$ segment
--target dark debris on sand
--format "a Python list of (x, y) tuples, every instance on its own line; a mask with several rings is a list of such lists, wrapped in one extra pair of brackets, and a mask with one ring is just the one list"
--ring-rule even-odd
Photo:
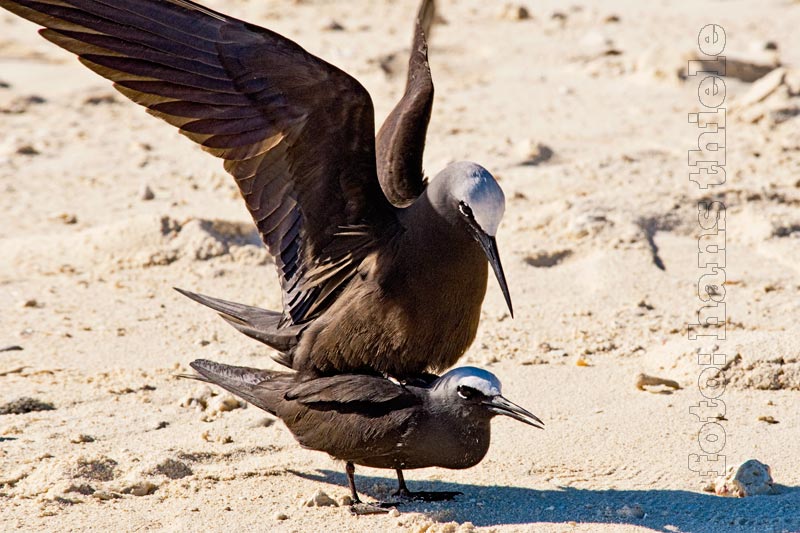
[(55, 406), (51, 403), (28, 397), (21, 397), (17, 399), (0, 406), (0, 415), (21, 414), (38, 411), (43, 411), (54, 410)]
[(102, 457), (94, 460), (87, 460), (82, 458), (78, 460), (77, 466), (73, 471), (72, 478), (81, 478), (99, 481), (112, 481), (116, 476), (116, 468), (118, 464), (116, 461), (107, 457)]
[(152, 470), (151, 474), (156, 475), (164, 475), (170, 479), (180, 479), (191, 475), (194, 473), (187, 464), (173, 459), (168, 459), (158, 465)]

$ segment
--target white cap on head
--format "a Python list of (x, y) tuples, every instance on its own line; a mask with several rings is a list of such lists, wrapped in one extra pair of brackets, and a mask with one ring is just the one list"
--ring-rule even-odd
[(505, 211), (505, 197), (503, 192), (496, 180), (486, 169), (474, 163), (468, 162), (457, 162), (448, 166), (465, 178), (453, 183), (452, 195), (459, 201), (463, 201), (472, 211), (476, 222), (485, 233), (490, 236), (495, 236)]

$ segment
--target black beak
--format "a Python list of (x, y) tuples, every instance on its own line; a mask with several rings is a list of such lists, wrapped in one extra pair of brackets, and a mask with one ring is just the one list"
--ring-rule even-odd
[(475, 238), (483, 249), (493, 269), (507, 304), (511, 316), (513, 319), (513, 308), (508, 288), (499, 256), (496, 239), (488, 235), (478, 227), (473, 228)]
[(539, 418), (523, 408), (511, 402), (499, 394), (488, 399), (482, 403), (490, 409), (494, 413), (508, 416), (529, 425), (542, 429), (544, 424)]

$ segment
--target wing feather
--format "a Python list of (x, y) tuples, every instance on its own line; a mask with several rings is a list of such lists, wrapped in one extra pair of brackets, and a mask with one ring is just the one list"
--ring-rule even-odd
[[(77, 55), (85, 66), (111, 80), (122, 94), (147, 108), (148, 112), (179, 128), (181, 133), (224, 161), (224, 168), (234, 177), (263, 240), (276, 262), (284, 294), (284, 323), (302, 324), (323, 311), (332, 296), (355, 274), (359, 262), (398, 227), (395, 212), (383, 193), (377, 175), (373, 109), (369, 94), (355, 79), (274, 32), (234, 19), (185, 0), (0, 0), (0, 6), (45, 27), (42, 36)], [(341, 227), (358, 225), (367, 228), (357, 237), (337, 233)]]
[(427, 37), (435, 15), (435, 0), (422, 0), (418, 11), (408, 68), (407, 79), (404, 95), (383, 123), (377, 137), (377, 150), (378, 174), (381, 186), (388, 199), (396, 206), (405, 207), (414, 201), (423, 191), (426, 185), (423, 169), (423, 155), (427, 130), (433, 105), (434, 89), (428, 59)]

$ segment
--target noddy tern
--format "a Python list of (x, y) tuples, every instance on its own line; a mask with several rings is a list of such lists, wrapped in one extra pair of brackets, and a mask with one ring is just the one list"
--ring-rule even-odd
[(503, 415), (541, 429), (544, 425), (539, 418), (502, 396), (500, 380), (489, 371), (473, 367), (458, 367), (439, 377), (432, 376), (426, 381), (415, 379), (403, 385), (383, 377), (360, 374), (344, 374), (298, 380), (295, 372), (283, 372), (225, 365), (206, 360), (196, 360), (189, 364), (199, 375), (182, 375), (217, 385), (281, 419), (303, 448), (325, 452), (346, 463), (346, 472), (353, 502), (360, 503), (354, 480), (355, 464), (376, 468), (395, 469), (399, 485), (395, 496), (429, 501), (451, 499), (457, 492), (409, 492), (404, 480), (402, 470), (432, 467), (463, 469), (477, 465), (486, 454), (490, 443), (490, 422), (494, 416)]
[(116, 89), (224, 161), (224, 168), (232, 175), (277, 268), (283, 295), (282, 311), (270, 311), (183, 291), (186, 295), (220, 312), (235, 328), (281, 352), (274, 358), (288, 367), (314, 376), (347, 372), (372, 372), (404, 379), (430, 370), (439, 372), (455, 364), (475, 339), (491, 264), (511, 314), (513, 310), (495, 238), (505, 207), (504, 194), (493, 176), (477, 163), (453, 162), (428, 182), (422, 172), (422, 154), (434, 96), (425, 33), (433, 18), (433, 0), (422, 2), (415, 28), (405, 93), (376, 136), (371, 96), (356, 79), (276, 33), (185, 0), (0, 0), (1, 7), (43, 26), (40, 35), (76, 55), (85, 66), (113, 82)]

